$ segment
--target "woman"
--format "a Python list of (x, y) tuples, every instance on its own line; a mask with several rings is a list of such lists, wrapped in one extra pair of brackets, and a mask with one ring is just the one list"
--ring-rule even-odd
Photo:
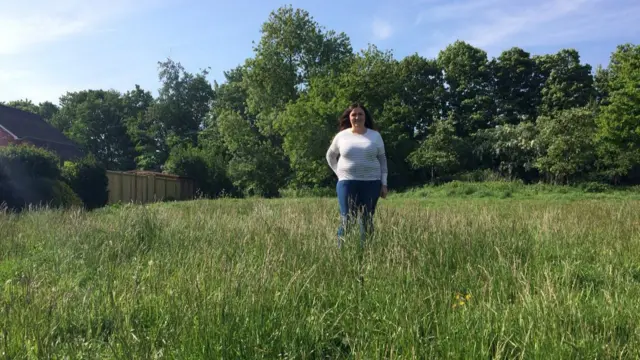
[(356, 215), (361, 214), (360, 230), (362, 246), (366, 233), (373, 232), (373, 217), (379, 197), (386, 198), (387, 194), (387, 164), (384, 143), (379, 132), (375, 131), (373, 120), (367, 108), (359, 103), (354, 103), (345, 110), (339, 120), (339, 132), (334, 138), (326, 154), (326, 158), (331, 168), (338, 177), (336, 189), (340, 211), (341, 221), (338, 231), (338, 243), (340, 247), (348, 224)]

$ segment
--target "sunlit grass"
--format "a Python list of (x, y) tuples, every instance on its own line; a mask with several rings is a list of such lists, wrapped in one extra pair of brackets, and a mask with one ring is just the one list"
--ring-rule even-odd
[(640, 352), (640, 202), (625, 199), (558, 201), (443, 198), (436, 200), (398, 197), (381, 202), (376, 219), (376, 232), (362, 252), (358, 248), (358, 234), (350, 233), (344, 248), (336, 248), (337, 204), (334, 199), (236, 200), (232, 199), (105, 208), (91, 213), (52, 211), (0, 216), (0, 355), (10, 358), (260, 358), (533, 358), (638, 358)]

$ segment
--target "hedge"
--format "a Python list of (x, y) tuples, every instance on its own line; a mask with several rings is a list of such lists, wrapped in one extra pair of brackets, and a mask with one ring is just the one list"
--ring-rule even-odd
[(61, 207), (67, 208), (75, 206), (83, 206), (82, 201), (69, 185), (62, 181), (59, 157), (48, 151), (29, 144), (12, 145), (0, 148), (0, 207), (5, 206), (9, 209), (19, 211), (30, 205), (38, 206)]
[(65, 162), (62, 172), (62, 176), (66, 182), (81, 199), (87, 209), (95, 209), (106, 205), (108, 201), (108, 178), (106, 174), (106, 169), (92, 156), (88, 156), (76, 162)]
[(20, 177), (43, 178), (56, 179), (60, 178), (61, 172), (59, 165), (61, 160), (54, 154), (44, 149), (36, 147), (30, 144), (12, 145), (0, 148), (0, 179), (3, 175), (6, 177), (10, 176), (16, 180)]

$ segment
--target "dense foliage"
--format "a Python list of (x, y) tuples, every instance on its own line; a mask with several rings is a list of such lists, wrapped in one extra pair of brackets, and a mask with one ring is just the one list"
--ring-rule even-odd
[(75, 162), (68, 161), (64, 163), (62, 170), (62, 175), (64, 180), (79, 197), (87, 209), (93, 209), (101, 207), (107, 204), (109, 196), (108, 187), (108, 179), (105, 167), (96, 160), (93, 156), (90, 155), (85, 158), (79, 160)]
[(52, 153), (44, 149), (27, 144), (23, 145), (12, 145), (0, 148), (0, 208), (15, 210), (19, 210), (27, 206), (44, 206), (61, 207), (82, 206), (82, 201), (78, 196), (62, 178), (58, 158)]
[(391, 188), (419, 185), (471, 173), (490, 173), (527, 182), (637, 184), (640, 178), (640, 45), (622, 44), (612, 51), (609, 67), (595, 69), (582, 62), (576, 49), (562, 49), (558, 53), (535, 56), (516, 46), (491, 59), (485, 51), (460, 40), (448, 45), (433, 60), (414, 54), (400, 59), (374, 45), (355, 53), (347, 35), (322, 28), (307, 11), (286, 6), (272, 12), (263, 26), (252, 57), (226, 72), (223, 84), (207, 81), (207, 69), (193, 75), (171, 58), (159, 63), (159, 76), (162, 84), (157, 97), (137, 86), (123, 94), (112, 90), (87, 90), (67, 93), (60, 98), (60, 107), (47, 102), (37, 106), (27, 99), (8, 104), (38, 113), (96, 157), (109, 170), (132, 170), (177, 171), (199, 177), (199, 189), (208, 197), (230, 192), (267, 196), (276, 195), (283, 189), (326, 188), (335, 179), (324, 159), (324, 153), (337, 129), (337, 117), (351, 101), (364, 101), (372, 112), (385, 140), (390, 169), (389, 179)]
[(5, 210), (20, 211), (26, 207), (33, 206), (44, 206), (58, 208), (83, 207), (89, 209), (99, 208), (107, 204), (108, 198), (108, 180), (105, 167), (91, 155), (73, 162), (69, 161), (62, 164), (60, 160), (53, 152), (26, 143), (0, 147), (0, 209)]

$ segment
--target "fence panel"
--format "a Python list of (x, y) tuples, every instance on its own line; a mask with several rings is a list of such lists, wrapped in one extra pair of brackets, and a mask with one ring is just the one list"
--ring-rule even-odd
[(192, 179), (159, 173), (141, 172), (132, 172), (107, 171), (107, 175), (109, 182), (109, 204), (121, 202), (126, 203), (130, 202), (139, 203), (144, 203), (167, 200), (189, 200), (194, 198), (194, 183)]

